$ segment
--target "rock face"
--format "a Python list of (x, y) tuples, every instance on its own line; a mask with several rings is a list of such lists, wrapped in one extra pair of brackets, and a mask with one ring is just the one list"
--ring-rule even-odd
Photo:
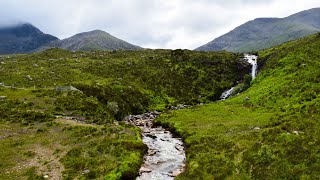
[(160, 112), (155, 111), (147, 113), (140, 115), (131, 115), (125, 118), (125, 122), (139, 126), (142, 130), (143, 141), (148, 147), (148, 151), (144, 158), (144, 163), (139, 171), (140, 176), (137, 177), (137, 180), (167, 180), (174, 179), (175, 176), (177, 176), (184, 171), (185, 163), (185, 153), (183, 144), (180, 138), (174, 138), (170, 132), (161, 127), (153, 127), (153, 120), (160, 115)]
[(96, 30), (88, 32), (80, 33), (66, 39), (60, 40), (55, 41), (51, 43), (37, 49), (37, 51), (41, 51), (50, 48), (55, 48), (53, 47), (74, 51), (82, 50), (80, 51), (101, 50), (119, 50), (117, 49), (126, 50), (137, 50), (142, 48), (137, 46), (136, 46), (117, 38), (111, 35), (110, 34), (100, 30)]
[(16, 54), (29, 53), (40, 47), (58, 39), (58, 38), (48, 34), (45, 34), (31, 24), (26, 23), (24, 24), (18, 24), (13, 26), (0, 28), (0, 54)]
[(204, 45), (196, 49), (200, 51), (216, 51), (225, 50), (235, 52), (246, 52), (264, 49), (270, 47), (280, 44), (287, 41), (297, 39), (304, 36), (315, 33), (320, 31), (320, 7), (300, 12), (285, 18), (258, 18), (254, 20), (248, 22), (223, 35)]

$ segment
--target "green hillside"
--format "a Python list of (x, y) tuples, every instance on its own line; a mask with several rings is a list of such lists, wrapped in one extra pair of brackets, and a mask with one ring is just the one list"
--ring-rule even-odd
[(311, 179), (320, 179), (320, 143), (319, 139), (320, 135), (320, 83), (320, 33), (298, 40), (289, 42), (267, 50), (259, 52), (259, 60), (260, 67), (264, 65), (257, 78), (251, 83), (251, 87), (245, 92), (230, 99), (188, 109), (169, 113), (161, 117), (158, 122), (174, 130), (183, 137), (188, 148), (186, 152), (187, 156), (187, 170), (178, 179)]
[(211, 53), (174, 50), (106, 51), (74, 52), (58, 49), (52, 49), (29, 55), (0, 56), (0, 145), (1, 149), (0, 158), (0, 179), (28, 179), (39, 179), (43, 177), (71, 179), (92, 179), (96, 178), (119, 179), (131, 179), (137, 176), (146, 147), (141, 140), (139, 128), (116, 121), (130, 114), (136, 114), (152, 110), (164, 110), (168, 107), (180, 104), (195, 104), (213, 101), (217, 100), (223, 91), (242, 79), (251, 69), (249, 64), (241, 60), (242, 54), (222, 52), (218, 53)]
[(196, 49), (202, 51), (219, 51), (224, 50), (234, 52), (245, 52), (256, 51), (272, 47), (288, 41), (297, 39), (316, 33), (320, 31), (320, 24), (318, 19), (320, 18), (320, 8), (314, 8), (308, 10), (302, 11), (284, 18), (257, 18), (253, 20), (247, 22), (237, 27), (231, 31), (223, 35)]

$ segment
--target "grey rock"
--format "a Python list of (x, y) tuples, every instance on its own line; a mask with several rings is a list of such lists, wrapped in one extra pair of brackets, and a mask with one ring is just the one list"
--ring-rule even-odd
[(6, 99), (8, 97), (6, 96), (0, 96), (0, 100)]

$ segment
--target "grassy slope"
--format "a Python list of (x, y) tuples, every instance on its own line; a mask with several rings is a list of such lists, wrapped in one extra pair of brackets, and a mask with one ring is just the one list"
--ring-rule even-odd
[[(127, 114), (143, 112), (149, 110), (162, 110), (166, 107), (178, 103), (192, 103), (206, 102), (217, 99), (223, 90), (242, 78), (243, 74), (250, 70), (249, 66), (238, 61), (242, 54), (225, 53), (206, 53), (202, 52), (158, 50), (99, 52), (70, 52), (56, 49), (52, 49), (43, 52), (30, 55), (17, 55), (0, 57), (0, 77), (0, 82), (12, 87), (6, 87), (0, 86), (0, 96), (7, 96), (5, 100), (0, 100), (0, 159), (0, 179), (41, 179), (46, 173), (51, 178), (62, 176), (66, 179), (83, 178), (131, 179), (137, 175), (145, 148), (140, 138), (139, 129), (122, 124), (118, 125), (113, 124), (115, 118), (120, 119)], [(70, 84), (75, 86), (84, 92), (55, 92), (55, 87)], [(65, 119), (58, 120), (52, 115), (60, 115), (71, 116), (92, 125), (88, 126)]]
[[(177, 179), (236, 179), (242, 178), (247, 179), (270, 179), (289, 178), (316, 179), (320, 177), (319, 165), (320, 161), (320, 143), (319, 138), (320, 132), (320, 95), (320, 70), (320, 33), (296, 41), (292, 41), (276, 47), (260, 52), (259, 65), (266, 63), (258, 77), (252, 83), (252, 87), (245, 92), (226, 101), (217, 102), (200, 107), (173, 112), (162, 116), (159, 122), (174, 129), (182, 135), (188, 147), (187, 152), (187, 171)], [(243, 100), (248, 96), (251, 100)]]
[[(82, 94), (77, 92), (70, 92), (58, 93), (51, 90), (38, 90), (20, 89), (16, 90), (0, 89), (0, 93), (8, 96), (8, 99), (0, 100), (0, 143), (1, 151), (0, 155), (1, 159), (0, 166), (0, 179), (43, 179), (43, 175), (49, 175), (49, 178), (67, 179), (82, 178), (93, 178), (102, 179), (107, 176), (111, 179), (132, 178), (136, 176), (142, 162), (142, 157), (147, 147), (141, 141), (139, 128), (136, 128), (122, 124), (118, 125), (110, 123), (103, 125), (85, 124), (63, 118), (56, 120), (52, 114), (58, 111), (57, 108), (69, 111), (74, 110), (72, 105), (76, 106), (78, 111), (88, 114), (87, 118), (96, 118), (94, 113), (99, 114), (98, 110), (101, 106), (96, 99), (86, 97)], [(74, 100), (70, 106), (68, 99)]]

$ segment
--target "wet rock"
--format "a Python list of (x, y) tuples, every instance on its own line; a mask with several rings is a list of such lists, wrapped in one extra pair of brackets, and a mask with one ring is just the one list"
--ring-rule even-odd
[(175, 177), (182, 173), (183, 170), (181, 169), (177, 169), (179, 170), (176, 170), (169, 174), (168, 175), (172, 177)]
[(158, 137), (152, 134), (148, 134), (145, 136), (152, 138), (152, 139), (156, 139)]
[(148, 152), (148, 156), (154, 156), (158, 151), (155, 149), (149, 149)]
[(144, 128), (142, 129), (143, 133), (150, 133), (151, 132), (149, 128)]
[(184, 147), (180, 145), (175, 145), (175, 149), (177, 149), (179, 151), (183, 151), (184, 149)]
[(139, 171), (139, 174), (146, 173), (148, 173), (152, 171), (151, 169), (145, 167), (141, 167)]

